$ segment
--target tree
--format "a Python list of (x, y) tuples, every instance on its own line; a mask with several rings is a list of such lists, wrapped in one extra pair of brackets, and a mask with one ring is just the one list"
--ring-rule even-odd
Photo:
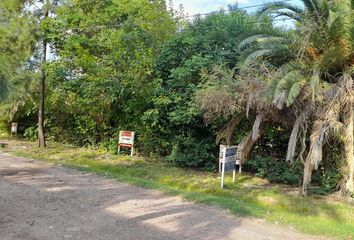
[[(38, 138), (40, 147), (46, 147), (44, 131), (44, 116), (45, 108), (44, 110), (45, 94), (45, 81), (46, 79), (45, 66), (47, 58), (47, 51), (48, 47), (47, 38), (44, 27), (44, 24), (47, 20), (50, 14), (54, 14), (54, 9), (58, 4), (60, 0), (43, 0), (13, 1), (13, 3), (7, 3), (10, 2), (6, 0), (3, 4), (17, 10), (18, 15), (17, 19), (22, 19), (21, 25), (16, 26), (17, 30), (22, 29), (27, 30), (27, 25), (30, 26), (31, 31), (27, 31), (27, 39), (21, 41), (27, 41), (27, 44), (32, 47), (25, 50), (27, 51), (21, 51), (21, 49), (16, 49), (13, 55), (21, 56), (27, 53), (27, 66), (22, 66), (22, 70), (27, 70), (27, 82), (27, 86), (38, 70), (40, 71), (39, 86), (39, 97), (38, 120)], [(19, 105), (24, 103), (31, 93), (18, 85), (14, 88), (18, 90), (19, 96), (13, 96), (11, 100), (14, 109), (17, 110)], [(16, 46), (16, 41), (8, 44), (13, 47)], [(7, 16), (8, 19), (16, 19), (16, 16)], [(32, 59), (28, 59), (30, 55)], [(16, 62), (22, 64), (24, 62)]]
[(33, 27), (34, 19), (29, 14), (23, 13), (22, 9), (24, 5), (22, 1), (15, 1), (5, 0), (0, 2), (0, 78), (0, 100), (5, 100), (12, 92), (12, 96), (17, 95), (15, 87), (16, 85), (21, 84), (23, 79), (29, 78), (29, 73), (28, 69), (25, 65), (32, 53), (35, 45), (37, 34), (37, 28)]
[(34, 83), (38, 80), (38, 74), (32, 70), (30, 62), (39, 36), (39, 30), (34, 17), (24, 10), (26, 4), (22, 1), (16, 0), (4, 0), (0, 2), (0, 99), (1, 103), (0, 108), (0, 121), (4, 123), (3, 126), (8, 126), (9, 121), (12, 121), (17, 110), (27, 102), (31, 93), (35, 92), (37, 88)]
[[(47, 57), (47, 51), (48, 45), (46, 37), (43, 30), (41, 38), (41, 50), (42, 50), (40, 62), (41, 66), (41, 74), (39, 88), (39, 99), (38, 120), (38, 139), (39, 147), (46, 147), (46, 142), (44, 129), (45, 107), (45, 98), (46, 78), (46, 74), (44, 68), (45, 63), (46, 65)], [(43, 4), (42, 8), (43, 12), (42, 21), (46, 21), (48, 19), (51, 6), (52, 2), (51, 4), (49, 0), (46, 0)]]
[[(354, 5), (351, 0), (335, 1), (313, 0), (303, 0), (304, 8), (300, 8), (287, 3), (282, 2), (266, 5), (260, 12), (260, 16), (267, 14), (274, 16), (286, 16), (296, 20), (296, 31), (299, 37), (292, 43), (286, 43), (284, 38), (278, 38), (277, 36), (267, 36), (262, 42), (267, 42), (266, 47), (271, 50), (279, 49), (279, 41), (282, 41), (281, 47), (290, 47), (296, 50), (296, 55), (286, 60), (284, 52), (273, 51), (274, 55), (270, 56), (269, 51), (265, 51), (264, 44), (257, 44), (260, 40), (259, 36), (254, 36), (253, 43), (262, 49), (261, 54), (256, 54), (259, 49), (251, 54), (268, 62), (276, 58), (284, 59), (277, 72), (272, 79), (271, 90), (273, 103), (279, 108), (287, 107), (293, 109), (296, 117), (289, 141), (287, 161), (292, 161), (295, 155), (297, 142), (302, 142), (299, 158), (304, 161), (304, 174), (302, 194), (306, 196), (311, 177), (312, 170), (318, 167), (322, 159), (322, 150), (326, 138), (341, 135), (344, 147), (345, 166), (343, 170), (343, 179), (340, 185), (342, 194), (352, 194), (354, 190), (353, 182), (354, 172), (353, 129), (353, 84), (354, 28), (353, 15)], [(310, 144), (305, 144), (307, 130), (311, 125)], [(277, 41), (271, 42), (276, 37)]]
[(125, 0), (109, 1), (85, 1), (69, 1), (57, 8), (55, 16), (44, 22), (47, 38), (52, 47), (52, 51), (57, 59), (46, 64), (47, 76), (47, 97), (46, 95), (48, 117), (46, 121), (47, 127), (51, 126), (48, 135), (59, 141), (69, 141), (80, 145), (91, 144), (97, 144), (102, 141), (106, 141), (117, 133), (119, 129), (131, 129), (139, 133), (142, 125), (141, 120), (142, 113), (148, 108), (156, 82), (153, 78), (153, 69), (155, 62), (155, 56), (160, 52), (163, 42), (175, 32), (175, 23), (166, 9), (164, 1), (155, 1), (139, 0), (129, 1)]
[[(196, 98), (199, 106), (204, 112), (204, 118), (209, 126), (217, 125), (222, 120), (216, 140), (217, 143), (226, 142), (227, 145), (238, 144), (237, 154), (242, 164), (246, 161), (252, 151), (253, 146), (261, 139), (262, 135), (274, 126), (279, 127), (289, 128), (290, 124), (289, 119), (293, 118), (293, 114), (290, 110), (284, 109), (280, 110), (269, 101), (268, 94), (269, 89), (268, 84), (269, 80), (273, 75), (275, 70), (269, 69), (269, 65), (259, 62), (243, 68), (242, 70), (237, 67), (231, 69), (226, 66), (214, 66), (213, 70), (204, 76), (205, 82), (196, 93)], [(282, 142), (279, 138), (275, 142)]]

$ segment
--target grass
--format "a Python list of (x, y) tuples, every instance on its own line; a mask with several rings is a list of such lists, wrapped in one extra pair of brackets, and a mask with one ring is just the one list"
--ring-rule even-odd
[(216, 206), (227, 209), (233, 214), (261, 218), (273, 223), (288, 225), (304, 233), (329, 236), (339, 239), (354, 239), (354, 206), (352, 202), (314, 195), (304, 198), (294, 193), (293, 189), (285, 186), (271, 184), (264, 180), (247, 174), (237, 175), (236, 183), (232, 182), (232, 174), (228, 174), (224, 191), (220, 189), (220, 179), (219, 174), (215, 173), (190, 170), (173, 167), (162, 161), (137, 157), (121, 156), (112, 155), (102, 150), (96, 150), (84, 148), (76, 148), (55, 143), (50, 143), (47, 149), (39, 149), (35, 143), (27, 142), (12, 141), (6, 151), (12, 154), (50, 162), (76, 168), (82, 170), (106, 175), (115, 179), (148, 188), (158, 189), (168, 194), (179, 195), (188, 200)]

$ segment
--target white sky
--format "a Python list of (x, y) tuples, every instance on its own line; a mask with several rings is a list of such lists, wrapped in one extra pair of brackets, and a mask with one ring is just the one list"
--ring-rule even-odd
[[(246, 7), (248, 6), (262, 4), (270, 2), (278, 1), (280, 0), (173, 0), (175, 10), (176, 9), (178, 9), (179, 4), (183, 4), (185, 11), (187, 15), (191, 15), (201, 13), (206, 13), (218, 10), (221, 8), (227, 9), (228, 4), (233, 4), (238, 3), (239, 7)], [(290, 3), (295, 4), (300, 4), (301, 0), (292, 0), (288, 2)]]
[[(226, 9), (229, 4), (233, 4), (237, 2), (238, 2), (240, 6), (252, 2), (252, 0), (237, 0), (238, 1), (232, 0), (173, 0), (174, 6), (176, 10), (180, 4), (183, 4), (185, 11), (188, 15), (193, 14), (201, 13), (205, 13), (213, 11), (218, 10), (222, 8)], [(255, 3), (256, 1), (253, 0)]]

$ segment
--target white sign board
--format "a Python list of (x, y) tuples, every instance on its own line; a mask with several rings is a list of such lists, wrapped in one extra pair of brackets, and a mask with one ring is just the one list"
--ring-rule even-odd
[(11, 124), (11, 134), (10, 135), (12, 139), (13, 135), (17, 136), (18, 127), (18, 123), (14, 122), (12, 123)]
[(119, 144), (132, 145), (134, 144), (134, 132), (128, 131), (120, 131), (119, 136)]
[(17, 133), (18, 123), (14, 122), (11, 124), (11, 133)]
[(235, 183), (236, 165), (240, 163), (236, 158), (237, 150), (237, 146), (230, 146), (220, 145), (219, 164), (219, 170), (222, 174), (221, 179), (221, 188), (225, 187), (224, 186), (224, 182), (225, 172), (228, 172), (232, 171), (233, 173), (233, 180)]
[(120, 147), (126, 147), (131, 148), (131, 156), (133, 155), (134, 147), (134, 137), (135, 133), (131, 131), (120, 131), (119, 136), (118, 153), (119, 155), (120, 151)]

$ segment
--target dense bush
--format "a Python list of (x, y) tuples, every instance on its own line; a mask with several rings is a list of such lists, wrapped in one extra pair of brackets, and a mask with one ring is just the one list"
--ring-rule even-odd
[(299, 166), (298, 162), (291, 164), (286, 163), (284, 160), (276, 160), (273, 158), (267, 157), (263, 157), (256, 154), (254, 157), (246, 161), (244, 168), (247, 171), (254, 172), (257, 176), (267, 178), (272, 182), (290, 184), (299, 184), (301, 180), (302, 174), (301, 176), (301, 171), (299, 171), (300, 166)]
[[(288, 132), (280, 127), (273, 127), (265, 130), (263, 138), (254, 146), (252, 157), (246, 161), (244, 168), (247, 171), (254, 173), (258, 176), (266, 178), (273, 182), (287, 184), (299, 185), (301, 183), (303, 175), (302, 174), (303, 165), (299, 160), (291, 164), (285, 161), (285, 157), (287, 145)], [(316, 185), (314, 192), (321, 194), (328, 194), (337, 190), (339, 181), (341, 177), (340, 169), (342, 150), (341, 143), (332, 141), (329, 147), (325, 148), (323, 160), (318, 169), (314, 171), (312, 178), (313, 183)]]
[[(275, 183), (289, 184), (294, 185), (299, 185), (302, 180), (302, 163), (298, 161), (291, 164), (288, 163), (283, 160), (277, 160), (273, 158), (269, 157), (264, 157), (257, 155), (255, 155), (245, 163), (244, 168), (245, 170), (253, 173), (257, 176), (265, 178)], [(313, 178), (312, 180), (316, 187), (314, 190), (316, 193), (323, 194), (328, 194), (336, 191), (338, 186), (337, 186), (341, 176), (340, 175), (339, 168), (331, 168), (322, 164), (318, 170), (314, 171)]]
[(286, 151), (288, 142), (289, 132), (279, 126), (275, 127), (269, 127), (263, 130), (262, 138), (259, 140), (253, 150), (253, 155), (250, 159), (246, 161), (245, 166), (245, 170), (255, 173), (258, 176), (266, 178), (273, 182), (279, 183), (292, 184), (298, 184), (301, 182), (302, 174), (302, 163), (296, 162), (290, 164), (285, 161)]
[(337, 142), (333, 140), (329, 142), (329, 146), (324, 149), (324, 155), (322, 163), (316, 171), (314, 171), (312, 178), (313, 183), (321, 187), (315, 191), (321, 194), (326, 194), (331, 193), (338, 190), (340, 180), (342, 176), (340, 170), (343, 163), (343, 154), (342, 149), (343, 147), (340, 141)]
[(183, 167), (202, 168), (202, 167), (206, 169), (211, 170), (215, 169), (216, 164), (218, 160), (216, 153), (217, 153), (217, 149), (215, 143), (212, 142), (212, 139), (208, 138), (198, 140), (196, 137), (189, 137), (191, 136), (183, 137), (181, 136), (179, 141), (174, 145), (171, 153), (167, 159), (175, 165)]

